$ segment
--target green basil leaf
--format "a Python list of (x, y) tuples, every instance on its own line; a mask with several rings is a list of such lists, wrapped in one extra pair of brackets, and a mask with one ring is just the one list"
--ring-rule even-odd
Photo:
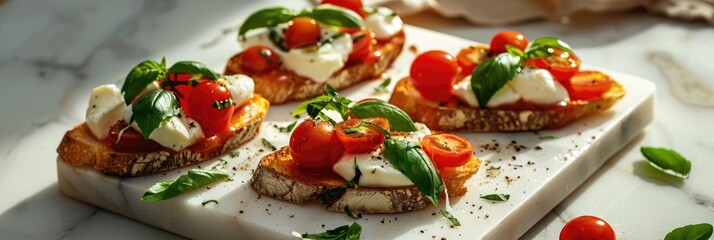
[(264, 147), (265, 147), (273, 151), (276, 151), (277, 149), (274, 145), (264, 138), (262, 138), (261, 141)]
[(702, 223), (700, 224), (696, 224), (688, 225), (674, 229), (665, 236), (664, 240), (707, 240), (712, 236), (713, 232), (713, 226), (708, 223)]
[(208, 200), (207, 200), (203, 202), (202, 201), (202, 206), (205, 206), (210, 203), (217, 204), (219, 203), (218, 200), (212, 199)]
[(525, 53), (520, 49), (516, 47), (510, 45), (506, 45), (505, 47), (508, 53), (509, 53), (516, 56), (523, 58), (525, 58)]
[(319, 96), (313, 99), (306, 101), (302, 103), (293, 111), (292, 115), (295, 116), (307, 112), (309, 116), (313, 118), (317, 118), (318, 116), (324, 120), (328, 120), (334, 124), (335, 121), (331, 119), (321, 111), (326, 110), (332, 110), (338, 112), (343, 119), (347, 119), (348, 115), (347, 111), (348, 107), (347, 107), (352, 101), (344, 97), (339, 96), (334, 88), (328, 84), (326, 86), (326, 91), (328, 95)]
[(287, 8), (281, 7), (274, 7), (270, 8), (266, 8), (258, 11), (249, 16), (239, 29), (239, 37), (243, 36), (247, 32), (250, 30), (265, 27), (270, 27), (278, 25), (278, 24), (287, 22), (297, 15), (293, 10)]
[(339, 196), (340, 196), (345, 192), (347, 188), (350, 188), (356, 186), (359, 182), (360, 178), (362, 174), (356, 163), (356, 157), (355, 159), (355, 164), (354, 162), (355, 171), (355, 175), (352, 180), (338, 187), (329, 190), (319, 196), (318, 197), (318, 202), (323, 204), (327, 203), (332, 202), (332, 200)]
[(375, 87), (373, 91), (376, 93), (388, 93), (389, 91), (387, 88), (391, 82), (391, 78), (386, 78), (381, 84), (376, 87)]
[(319, 22), (323, 24), (328, 25), (339, 27), (354, 28), (363, 28), (365, 27), (360, 16), (347, 11), (341, 8), (333, 7), (322, 6), (312, 10), (311, 12), (307, 12), (307, 15)]
[(345, 212), (347, 216), (354, 219), (358, 219), (362, 217), (361, 216), (363, 215), (359, 214), (356, 216), (352, 213), (347, 205), (346, 205), (344, 209)]
[(186, 174), (180, 176), (177, 180), (160, 182), (152, 186), (146, 191), (140, 201), (158, 201), (170, 199), (180, 195), (186, 192), (191, 191), (204, 186), (229, 177), (229, 174), (221, 170), (213, 169), (192, 169)]
[(154, 130), (160, 126), (163, 122), (169, 118), (177, 115), (180, 111), (178, 99), (176, 97), (171, 91), (159, 89), (155, 89), (150, 91), (136, 100), (132, 105), (133, 118), (136, 122), (142, 134), (146, 140)]
[(548, 49), (551, 48), (558, 48), (563, 50), (571, 54), (574, 54), (571, 48), (568, 44), (561, 40), (555, 37), (541, 37), (532, 42), (525, 50), (525, 55), (526, 59), (530, 59), (548, 56), (552, 54)]
[(416, 131), (417, 129), (413, 121), (404, 111), (389, 103), (378, 100), (367, 100), (356, 104), (349, 108), (349, 113), (354, 115), (358, 118), (383, 117), (389, 121), (391, 130), (398, 131), (409, 132)]
[(461, 225), (458, 219), (454, 217), (451, 213), (444, 209), (440, 209), (440, 211), (441, 215), (448, 219), (454, 226), (461, 226)]
[(216, 73), (202, 63), (194, 61), (179, 61), (172, 66), (168, 69), (168, 73), (184, 74), (201, 75), (195, 78), (206, 78), (214, 80), (221, 78), (221, 74)]
[(475, 68), (472, 73), (471, 81), (472, 89), (476, 95), (480, 106), (484, 109), (488, 102), (495, 93), (499, 90), (509, 81), (514, 78), (521, 69), (521, 58), (517, 56), (507, 53), (502, 53), (495, 57), (486, 61)]
[(644, 156), (648, 164), (657, 169), (667, 174), (681, 178), (685, 179), (689, 177), (689, 175), (691, 168), (691, 162), (682, 156), (677, 152), (673, 150), (664, 148), (648, 147), (641, 147), (641, 152)]
[(324, 240), (358, 240), (361, 234), (362, 227), (356, 222), (355, 222), (349, 226), (348, 225), (344, 225), (331, 230), (327, 230), (326, 232), (314, 234), (305, 233), (300, 236), (305, 239)]
[(437, 207), (439, 197), (444, 191), (444, 186), (439, 175), (429, 159), (426, 158), (422, 153), (420, 145), (415, 143), (390, 138), (385, 141), (383, 154), (395, 168), (407, 176), (422, 193)]
[(510, 197), (510, 195), (508, 194), (491, 194), (487, 195), (481, 195), (480, 198), (493, 201), (507, 201)]
[(279, 132), (286, 133), (292, 132), (297, 123), (297, 121), (292, 122), (292, 123), (285, 127), (280, 127), (278, 128)]
[[(297, 116), (303, 113), (306, 113), (307, 111), (308, 106), (315, 103), (326, 102), (332, 97), (329, 96), (324, 95), (316, 97), (310, 100), (304, 101), (296, 107), (296, 109), (290, 114), (293, 116)], [(317, 116), (313, 116), (311, 115), (309, 116), (314, 118)]]
[[(124, 96), (125, 103), (130, 104), (133, 99), (144, 89), (151, 83), (160, 79), (164, 77), (166, 71), (165, 66), (152, 60), (145, 60), (133, 68), (127, 76), (121, 89)], [(162, 63), (165, 64), (165, 60), (162, 60)]]

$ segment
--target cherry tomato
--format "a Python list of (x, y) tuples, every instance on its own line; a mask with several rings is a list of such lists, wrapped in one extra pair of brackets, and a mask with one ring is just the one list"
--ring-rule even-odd
[(370, 127), (359, 127), (362, 122), (368, 122), (379, 126), (387, 130), (389, 129), (389, 123), (387, 119), (379, 117), (374, 118), (360, 119), (348, 119), (336, 125), (336, 130), (338, 138), (348, 152), (353, 153), (361, 153), (370, 152), (378, 148), (385, 140), (384, 134), (380, 131)]
[(574, 74), (578, 72), (580, 65), (580, 59), (575, 55), (567, 52), (558, 48), (548, 48), (552, 53), (552, 55), (546, 57), (527, 60), (525, 64), (531, 66), (543, 69), (547, 69), (555, 78), (566, 85), (569, 80)]
[(568, 90), (571, 100), (589, 100), (599, 98), (612, 87), (613, 81), (609, 76), (601, 72), (597, 71), (580, 71), (573, 76), (570, 80), (570, 86)]
[(166, 90), (171, 90), (178, 99), (184, 113), (188, 114), (188, 105), (187, 100), (189, 96), (194, 88), (194, 85), (203, 80), (195, 80), (195, 82), (191, 81), (194, 75), (188, 74), (176, 74), (172, 73), (168, 75), (168, 79), (160, 79), (159, 83), (161, 87)]
[(436, 134), (434, 135), (428, 135), (422, 139), (421, 144), (425, 152), (432, 160), (435, 164), (437, 168), (442, 169), (446, 167), (458, 167), (463, 165), (470, 160), (474, 148), (472, 144), (465, 139), (452, 134)]
[(447, 101), (452, 94), (452, 87), (460, 70), (460, 68), (453, 56), (445, 52), (436, 50), (423, 53), (417, 56), (411, 66), (410, 73), (411, 80), (415, 87), (421, 94), (426, 99), (434, 101)]
[(134, 152), (132, 153), (141, 152), (154, 151), (163, 147), (153, 140), (145, 139), (139, 132), (134, 129), (130, 127), (126, 128), (128, 125), (123, 122), (120, 124), (116, 124), (111, 127), (109, 133), (109, 138), (114, 149), (124, 152)]
[(507, 51), (506, 49), (506, 45), (510, 45), (514, 47), (518, 48), (524, 51), (528, 45), (528, 40), (524, 35), (519, 32), (513, 31), (501, 31), (495, 35), (491, 40), (490, 45), (490, 49), (493, 55), (496, 55)]
[[(353, 41), (353, 46), (352, 51), (349, 55), (347, 63), (371, 63), (367, 60), (376, 60), (376, 59), (369, 57), (374, 55), (373, 52), (374, 44), (373, 46), (374, 37), (371, 31), (365, 29), (356, 32), (352, 34)], [(358, 39), (355, 42), (354, 39)]]
[(319, 42), (321, 38), (321, 33), (320, 28), (316, 21), (309, 17), (296, 17), (288, 22), (288, 26), (285, 32), (285, 43), (288, 48), (298, 48), (307, 46), (315, 44)]
[(332, 166), (341, 158), (344, 153), (345, 149), (338, 137), (333, 125), (325, 121), (318, 122), (313, 119), (307, 119), (295, 127), (290, 138), (289, 147), (291, 155), (298, 167), (308, 173), (319, 174), (332, 172)]
[(278, 55), (273, 52), (270, 48), (264, 46), (256, 45), (258, 46), (253, 46), (245, 50), (241, 55), (241, 60), (240, 64), (242, 69), (249, 73), (265, 73), (273, 70), (278, 68), (280, 64), (280, 59)]
[(460, 75), (462, 78), (471, 75), (473, 69), (483, 62), (489, 58), (490, 54), (489, 47), (485, 45), (476, 45), (466, 48), (462, 49), (457, 55), (457, 62), (461, 69)]
[(560, 235), (560, 240), (614, 240), (616, 239), (614, 231), (610, 225), (602, 219), (594, 216), (580, 216), (569, 221), (562, 229)]
[(323, 4), (330, 4), (345, 8), (353, 11), (359, 15), (363, 18), (367, 15), (366, 14), (363, 10), (363, 4), (361, 0), (324, 0), (320, 3)]
[(228, 124), (234, 112), (234, 105), (232, 104), (225, 106), (232, 98), (230, 91), (223, 85), (215, 81), (204, 81), (196, 86), (188, 98), (188, 106), (191, 113), (190, 117), (197, 121), (207, 136), (215, 135), (227, 130)]

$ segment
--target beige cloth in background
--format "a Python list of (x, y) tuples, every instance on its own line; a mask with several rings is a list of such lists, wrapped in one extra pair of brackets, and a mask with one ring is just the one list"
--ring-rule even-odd
[(414, 14), (431, 8), (445, 17), (463, 17), (472, 23), (492, 25), (515, 23), (535, 19), (559, 19), (580, 11), (602, 12), (617, 11), (623, 11), (641, 7), (653, 12), (677, 19), (697, 21), (703, 21), (714, 25), (714, 0), (364, 0), (365, 4), (371, 6), (385, 6), (397, 10), (400, 14), (407, 15)]

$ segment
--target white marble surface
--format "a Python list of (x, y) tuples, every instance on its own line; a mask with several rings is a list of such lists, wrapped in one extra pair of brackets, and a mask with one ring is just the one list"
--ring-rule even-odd
[[(262, 6), (284, 4), (300, 6), (308, 3), (297, 1), (84, 1), (76, 0), (59, 2), (23, 0), (3, 2), (0, 7), (0, 110), (0, 191), (0, 239), (81, 239), (110, 238), (160, 239), (181, 237), (61, 196), (56, 183), (55, 149), (63, 133), (82, 120), (87, 95), (92, 87), (101, 83), (120, 82), (127, 70), (141, 60), (165, 55), (170, 59), (194, 59), (219, 67), (234, 52), (219, 52), (236, 44), (232, 34), (215, 42), (217, 46), (205, 48), (205, 44), (217, 39), (225, 28), (236, 26), (250, 12)], [(528, 239), (556, 239), (565, 221), (575, 216), (589, 214), (600, 216), (612, 225), (620, 239), (658, 239), (675, 227), (702, 222), (714, 223), (714, 162), (710, 160), (714, 153), (714, 129), (711, 125), (714, 114), (706, 89), (714, 85), (714, 68), (710, 59), (714, 51), (714, 29), (707, 25), (677, 22), (637, 12), (615, 14), (574, 16), (561, 22), (533, 22), (504, 27), (524, 32), (527, 36), (555, 35), (561, 37), (575, 47), (582, 59), (591, 64), (652, 80), (657, 86), (655, 120), (636, 140), (628, 145), (521, 238)], [(638, 150), (642, 144), (675, 148), (692, 161), (693, 168), (690, 179), (681, 181), (658, 174), (645, 165)], [(459, 20), (445, 20), (428, 13), (404, 19), (408, 23), (479, 41), (486, 41), (502, 27), (475, 27)], [(681, 101), (692, 96), (674, 96), (689, 86), (697, 86), (700, 105)], [(200, 52), (224, 55), (225, 59), (207, 59), (193, 53)], [(691, 76), (680, 77), (672, 66), (684, 68)]]

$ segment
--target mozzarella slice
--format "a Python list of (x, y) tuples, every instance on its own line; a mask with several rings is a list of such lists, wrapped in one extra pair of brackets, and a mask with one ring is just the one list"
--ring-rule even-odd
[(298, 75), (309, 78), (316, 82), (325, 82), (334, 73), (342, 68), (345, 62), (343, 54), (335, 49), (332, 44), (325, 44), (315, 51), (311, 49), (307, 48), (292, 49), (283, 56), (283, 65), (288, 69), (293, 71)]
[(226, 86), (231, 93), (232, 99), (235, 104), (239, 106), (243, 104), (248, 99), (252, 98), (254, 91), (255, 86), (254, 82), (252, 78), (248, 76), (240, 74), (230, 75), (224, 77), (227, 83)]
[(563, 101), (569, 101), (570, 99), (566, 89), (559, 83), (555, 79), (546, 69), (525, 68), (508, 83), (512, 88), (521, 95), (524, 100), (538, 104), (551, 104)]
[[(468, 105), (472, 107), (479, 107), (479, 103), (476, 95), (471, 87), (471, 76), (468, 76), (453, 86), (453, 94), (463, 102)], [(500, 106), (502, 105), (515, 103), (521, 99), (521, 95), (516, 92), (511, 88), (508, 83), (490, 98), (486, 106), (491, 108)]]
[(365, 21), (366, 27), (372, 31), (377, 39), (387, 39), (395, 35), (401, 31), (404, 25), (402, 20), (399, 16), (395, 15), (393, 10), (385, 7), (378, 7), (374, 12), (370, 13), (366, 16)]
[(476, 95), (473, 91), (471, 87), (471, 76), (468, 76), (457, 83), (452, 87), (452, 91), (453, 95), (460, 99), (462, 102), (471, 107), (479, 107), (479, 103)]
[[(191, 145), (203, 137), (204, 135), (199, 124), (192, 119), (188, 118), (181, 112), (178, 116), (174, 116), (164, 121), (150, 134), (148, 138), (167, 148), (177, 151), (181, 150)], [(125, 122), (131, 122), (130, 126), (140, 133), (141, 131), (136, 122), (131, 120), (133, 113), (131, 104), (123, 111), (123, 118)]]
[(126, 106), (120, 90), (113, 84), (108, 84), (99, 86), (93, 89), (89, 102), (89, 105), (86, 112), (86, 123), (93, 135), (99, 139), (103, 139), (108, 137), (111, 126), (122, 120), (122, 115)]
[(487, 107), (492, 108), (497, 107), (503, 105), (516, 103), (521, 99), (521, 95), (511, 88), (509, 84), (506, 84), (490, 98), (487, 104)]

